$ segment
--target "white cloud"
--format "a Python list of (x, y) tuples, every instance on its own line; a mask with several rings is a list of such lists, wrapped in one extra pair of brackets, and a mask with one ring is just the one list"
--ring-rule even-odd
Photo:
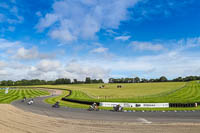
[(183, 39), (173, 42), (178, 45), (180, 45), (178, 46), (184, 48), (182, 49), (192, 48), (200, 46), (200, 37), (196, 37), (192, 38)]
[(7, 65), (4, 61), (0, 61), (0, 68), (6, 67)]
[(101, 78), (106, 79), (104, 78), (108, 77), (109, 71), (98, 66), (83, 64), (81, 62), (73, 61), (68, 62), (67, 65), (61, 64), (61, 62), (56, 60), (41, 60), (36, 66), (32, 66), (29, 70), (28, 72), (29, 78), (38, 78), (48, 80), (54, 80), (58, 78), (68, 78), (73, 79), (75, 78), (79, 80), (84, 80), (86, 76), (87, 77), (96, 78)]
[[(23, 47), (22, 47), (18, 49), (16, 53), (14, 53), (13, 57), (14, 59), (25, 60), (41, 59), (51, 59), (56, 57), (55, 53), (43, 53), (39, 52), (37, 48), (35, 47), (33, 47), (29, 49), (27, 49)], [(10, 52), (13, 53), (13, 52), (14, 51)]]
[(0, 78), (2, 78), (6, 76), (8, 76), (8, 71), (4, 70), (0, 70)]
[(79, 39), (91, 39), (95, 38), (97, 32), (98, 32), (102, 29), (117, 29), (119, 26), (121, 21), (123, 21), (129, 19), (129, 15), (128, 8), (132, 8), (139, 0), (129, 0), (125, 1), (121, 0), (118, 1), (114, 0), (107, 1), (97, 0), (90, 0), (84, 1), (86, 0), (76, 1), (66, 0), (62, 0), (60, 1), (55, 1), (52, 7), (53, 11), (49, 13), (46, 14), (45, 17), (41, 18), (36, 26), (39, 31), (42, 31), (47, 28), (50, 28), (49, 33), (49, 34), (52, 38), (57, 39), (63, 42), (68, 41), (73, 41)]
[(86, 78), (84, 77), (98, 78), (96, 79), (100, 78), (104, 79), (107, 78), (110, 72), (110, 70), (104, 68), (99, 65), (98, 66), (96, 65), (88, 64), (81, 62), (73, 62), (73, 61), (68, 63), (65, 69), (65, 72), (69, 75), (73, 76), (73, 78), (77, 78), (82, 80)]
[(144, 42), (134, 41), (132, 42), (131, 42), (130, 46), (133, 47), (134, 50), (138, 50), (143, 51), (147, 50), (148, 51), (160, 51), (164, 49), (164, 46), (162, 44), (149, 42)]
[(55, 14), (46, 14), (44, 18), (41, 18), (39, 24), (35, 27), (38, 28), (39, 31), (42, 31), (46, 28), (50, 26), (55, 23), (58, 19), (58, 16)]
[(116, 39), (114, 40), (119, 40), (126, 41), (130, 39), (132, 37), (130, 36), (119, 36), (114, 38)]
[(29, 49), (25, 49), (24, 47), (20, 48), (19, 48), (16, 54), (15, 56), (14, 54), (14, 58), (21, 59), (29, 60), (30, 59), (36, 59), (37, 58), (39, 53), (38, 52), (36, 48)]
[(59, 69), (60, 69), (61, 65), (59, 61), (53, 60), (43, 60), (39, 62), (37, 66), (36, 65), (37, 70), (44, 72), (55, 71)]
[[(164, 45), (166, 43), (174, 48), (164, 50), (160, 53), (155, 55), (139, 56), (128, 56), (130, 57), (115, 56), (109, 60), (105, 60), (105, 58), (93, 56), (90, 58), (85, 57), (74, 58), (78, 60), (69, 61), (70, 57), (66, 59), (57, 59), (45, 58), (41, 58), (41, 53), (35, 49), (35, 52), (33, 48), (29, 49), (22, 48), (22, 52), (20, 55), (22, 59), (27, 59), (38, 58), (38, 60), (34, 60), (34, 62), (26, 62), (26, 60), (18, 60), (11, 58), (7, 59), (7, 56), (3, 60), (1, 55), (0, 57), (0, 80), (6, 80), (10, 79), (15, 80), (24, 79), (32, 79), (37, 78), (47, 80), (53, 80), (57, 78), (76, 78), (80, 80), (84, 80), (86, 76), (93, 78), (99, 78), (106, 79), (112, 77), (116, 75), (120, 75), (126, 77), (131, 75), (136, 75), (140, 77), (151, 78), (155, 78), (164, 75), (170, 78), (174, 78), (179, 76), (198, 75), (200, 74), (200, 54), (197, 50), (190, 52), (186, 50), (189, 48), (200, 48), (200, 42), (198, 37), (192, 38), (177, 40), (165, 41), (164, 44), (160, 41), (159, 45)], [(11, 46), (16, 45), (16, 43), (7, 41), (7, 40), (0, 41), (1, 42), (7, 43)], [(96, 42), (95, 47), (99, 48), (104, 47), (100, 44)], [(105, 50), (96, 50), (99, 52), (103, 52)], [(159, 43), (152, 42), (152, 45)], [(28, 54), (32, 53), (31, 56)]]
[(92, 53), (106, 53), (108, 50), (108, 48), (100, 47), (98, 48), (96, 48), (90, 51)]
[(18, 41), (14, 41), (12, 42), (2, 38), (0, 38), (0, 49), (4, 49), (14, 47), (20, 46), (21, 43)]

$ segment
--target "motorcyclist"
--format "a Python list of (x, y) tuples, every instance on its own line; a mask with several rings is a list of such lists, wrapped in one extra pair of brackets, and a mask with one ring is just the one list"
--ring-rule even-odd
[(26, 103), (30, 105), (34, 103), (34, 100), (32, 99)]
[(60, 106), (58, 101), (51, 107), (59, 108)]
[(98, 107), (96, 103), (95, 102), (89, 107), (93, 110), (94, 110), (98, 111)]
[(95, 109), (97, 105), (95, 102), (92, 104), (92, 107)]
[(122, 111), (123, 107), (118, 104), (119, 105), (117, 105), (113, 108), (115, 112), (116, 111), (118, 112)]
[(26, 101), (26, 97), (24, 97), (22, 101), (22, 102)]

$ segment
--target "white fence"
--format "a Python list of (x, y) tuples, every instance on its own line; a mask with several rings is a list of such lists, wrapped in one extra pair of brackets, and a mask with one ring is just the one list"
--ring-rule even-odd
[(168, 108), (169, 107), (169, 103), (121, 103), (107, 102), (100, 102), (100, 106), (109, 107), (113, 107), (117, 105), (119, 105), (123, 107), (130, 107), (145, 108)]

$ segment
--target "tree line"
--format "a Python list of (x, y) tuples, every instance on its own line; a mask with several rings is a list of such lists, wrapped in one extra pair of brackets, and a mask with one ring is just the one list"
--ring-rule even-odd
[(86, 77), (85, 81), (80, 81), (76, 79), (70, 80), (72, 79), (65, 78), (61, 78), (54, 80), (50, 81), (42, 80), (37, 79), (29, 80), (24, 79), (16, 81), (8, 80), (0, 81), (0, 85), (3, 86), (14, 86), (29, 85), (51, 85), (66, 84), (82, 84), (97, 83), (103, 83), (105, 82), (101, 79), (91, 79), (90, 77)]
[[(0, 81), (0, 85), (3, 86), (13, 86), (30, 85), (50, 85), (67, 84), (84, 84), (99, 83), (103, 83), (105, 82), (101, 79), (91, 79), (90, 77), (86, 77), (85, 80), (86, 81), (80, 81), (76, 79), (70, 80), (72, 79), (65, 78), (61, 78), (54, 80), (50, 81), (42, 80), (37, 79), (29, 80), (24, 79), (16, 81), (8, 80)], [(185, 82), (189, 81), (200, 80), (200, 76), (193, 76), (181, 77), (175, 78), (171, 80), (169, 80), (164, 76), (159, 77), (161, 78), (152, 79), (148, 79), (136, 77), (134, 78), (111, 78), (109, 79), (109, 83), (142, 83), (159, 82)]]
[(140, 77), (130, 78), (111, 78), (109, 79), (109, 83), (142, 83), (157, 82), (185, 82), (189, 81), (200, 80), (200, 76), (193, 76), (181, 77), (175, 78), (171, 80), (169, 80), (164, 76), (159, 77), (161, 78), (152, 79), (138, 78)]

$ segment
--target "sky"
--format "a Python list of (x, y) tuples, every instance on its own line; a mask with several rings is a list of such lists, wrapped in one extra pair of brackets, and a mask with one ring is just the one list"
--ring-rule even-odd
[(83, 80), (87, 77), (107, 80), (109, 78), (134, 77), (138, 76), (142, 78), (158, 78), (161, 76), (165, 76), (169, 79), (175, 78), (181, 76), (200, 75), (200, 1), (198, 0), (0, 0), (0, 80), (42, 79), (45, 80), (54, 80), (58, 78), (66, 78)]

